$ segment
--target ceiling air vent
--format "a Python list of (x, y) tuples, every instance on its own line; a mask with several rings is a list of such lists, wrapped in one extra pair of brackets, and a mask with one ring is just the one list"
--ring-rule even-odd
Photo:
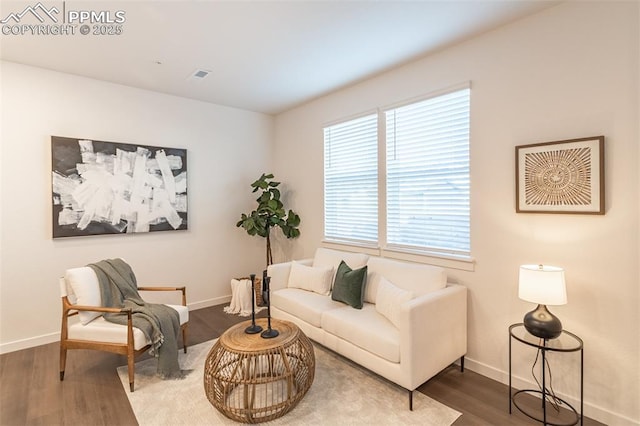
[(196, 69), (187, 79), (188, 81), (197, 82), (203, 81), (211, 72), (210, 70), (200, 69)]

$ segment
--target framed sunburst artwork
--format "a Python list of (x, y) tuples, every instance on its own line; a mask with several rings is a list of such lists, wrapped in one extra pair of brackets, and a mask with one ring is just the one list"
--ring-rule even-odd
[(516, 146), (516, 212), (527, 213), (605, 214), (604, 155), (604, 136), (593, 137)]

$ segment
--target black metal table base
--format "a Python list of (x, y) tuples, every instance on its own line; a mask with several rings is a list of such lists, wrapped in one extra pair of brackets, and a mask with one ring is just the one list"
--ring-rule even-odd
[[(512, 404), (526, 416), (545, 425), (558, 426), (572, 426), (578, 424), (583, 424), (584, 402), (583, 398), (584, 382), (584, 345), (582, 340), (573, 333), (563, 330), (558, 340), (539, 339), (524, 331), (524, 325), (520, 323), (509, 326), (509, 414), (512, 414)], [(580, 358), (580, 413), (565, 400), (555, 397), (562, 405), (572, 412), (575, 417), (570, 422), (550, 421), (547, 414), (547, 409), (549, 393), (547, 389), (546, 358), (547, 352), (556, 352), (560, 353), (579, 352)], [(512, 379), (512, 339), (541, 351), (541, 389), (526, 389), (513, 392)], [(542, 417), (529, 413), (516, 403), (516, 396), (527, 394), (541, 395)], [(566, 339), (565, 344), (558, 344), (562, 338)]]
[[(513, 405), (523, 414), (532, 419), (550, 426), (572, 426), (577, 424), (581, 418), (576, 409), (566, 401), (560, 398), (554, 397), (557, 401), (561, 402), (563, 407), (571, 411), (573, 419), (567, 422), (561, 421), (551, 421), (547, 418), (539, 418), (529, 412), (523, 407), (518, 404), (517, 397), (518, 395), (535, 394), (542, 396), (542, 392), (540, 390), (530, 389), (524, 389), (515, 392), (511, 397)], [(546, 416), (546, 410), (543, 411)]]

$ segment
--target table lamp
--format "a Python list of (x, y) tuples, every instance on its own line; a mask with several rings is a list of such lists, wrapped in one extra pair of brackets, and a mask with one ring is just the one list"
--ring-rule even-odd
[(567, 303), (566, 289), (563, 269), (559, 267), (541, 265), (521, 265), (519, 275), (519, 299), (539, 304), (536, 308), (524, 316), (523, 323), (528, 332), (537, 337), (545, 339), (555, 339), (562, 333), (562, 322), (548, 310), (546, 305), (562, 305)]

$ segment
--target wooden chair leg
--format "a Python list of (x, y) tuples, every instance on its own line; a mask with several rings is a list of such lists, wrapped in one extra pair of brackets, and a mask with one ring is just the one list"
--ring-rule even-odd
[(411, 390), (409, 390), (409, 407), (410, 411), (413, 411), (413, 391)]
[(134, 362), (135, 360), (133, 354), (128, 354), (127, 358), (128, 362), (128, 374), (130, 387), (130, 391), (133, 392), (134, 390), (135, 364)]
[(183, 349), (185, 354), (187, 353), (187, 331), (185, 326), (182, 330), (183, 345)]
[(464, 362), (465, 358), (464, 355), (463, 355), (460, 360), (460, 371), (463, 372), (464, 372)]
[(59, 358), (60, 364), (60, 381), (64, 381), (64, 376), (66, 364), (66, 360), (67, 350), (65, 346), (61, 343), (60, 346), (60, 360)]

